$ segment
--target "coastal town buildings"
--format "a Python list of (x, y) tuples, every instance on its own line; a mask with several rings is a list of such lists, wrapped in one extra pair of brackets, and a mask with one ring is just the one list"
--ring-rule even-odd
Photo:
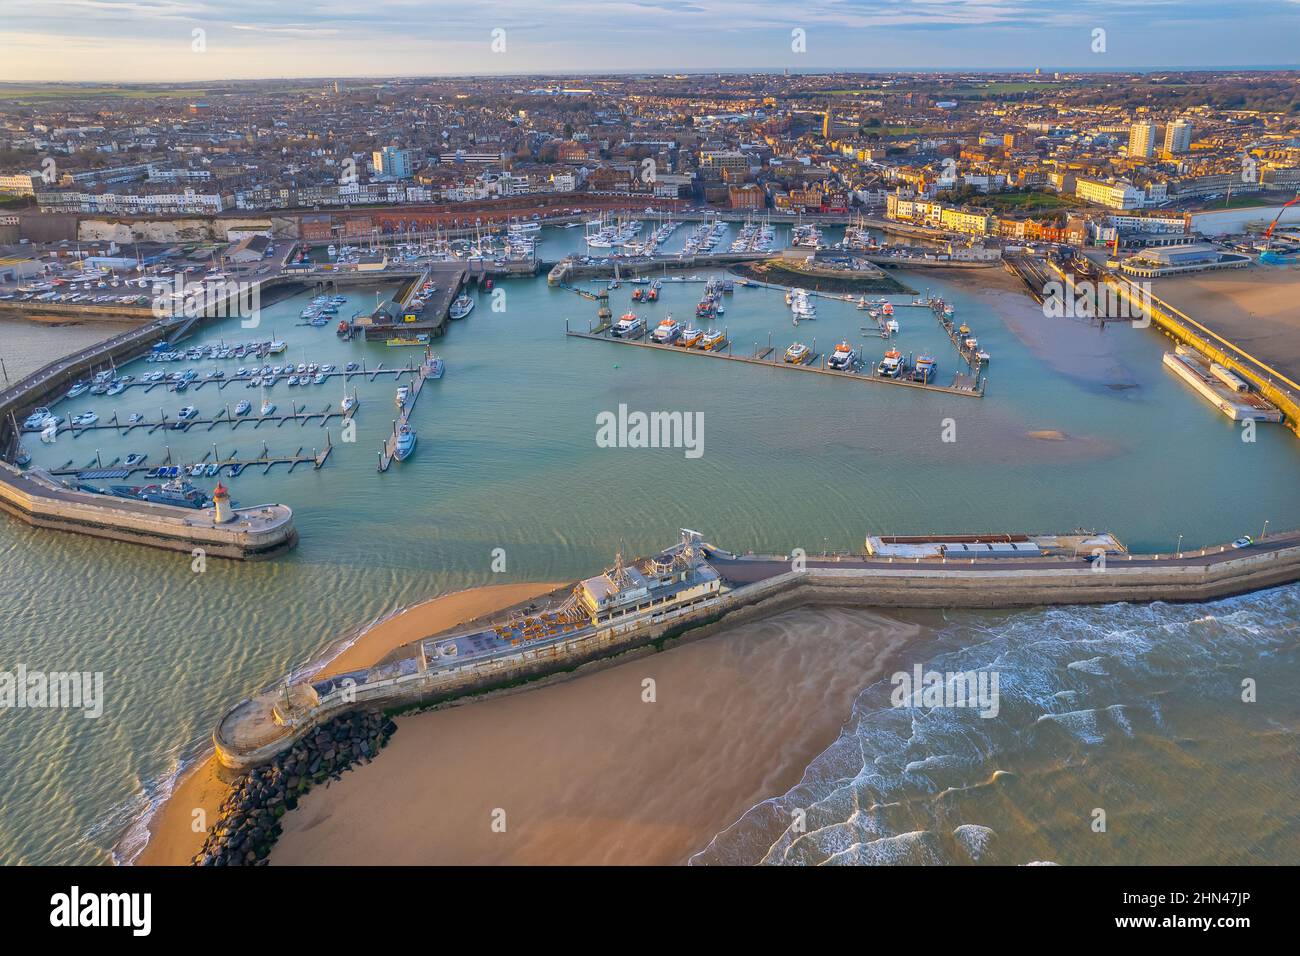
[[(869, 216), (967, 238), (1021, 241), (1059, 235), (1067, 242), (1102, 243), (1119, 233), (1142, 245), (1187, 235), (1181, 214), (1219, 200), (1270, 202), (1300, 189), (1300, 126), (1292, 111), (1268, 109), (1286, 86), (1269, 74), (1226, 74), (1241, 108), (1216, 109), (1181, 95), (1190, 75), (952, 75), (772, 75), (542, 78), (372, 80), (312, 87), (267, 81), (230, 85), (191, 96), (97, 99), (93, 93), (57, 99), (37, 110), (19, 100), (0, 107), (0, 195), (29, 230), (35, 216), (121, 217), (218, 216), (415, 207), (467, 213), (503, 203), (582, 205), (582, 197), (676, 202), (704, 209), (785, 216)], [(1164, 228), (1149, 218), (1167, 212), (1180, 226)], [(985, 95), (993, 83), (1015, 92)], [(397, 215), (372, 228), (393, 228)]]

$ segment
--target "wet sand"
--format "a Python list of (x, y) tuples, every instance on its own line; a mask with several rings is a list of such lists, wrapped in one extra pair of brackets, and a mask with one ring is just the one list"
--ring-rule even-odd
[[(901, 649), (927, 632), (919, 624), (860, 610), (801, 608), (554, 684), (398, 719), (399, 730), (380, 759), (310, 793), (284, 821), (285, 833), (271, 854), (273, 864), (681, 864), (754, 805), (797, 784), (812, 759), (835, 740), (861, 688), (895, 667)], [(642, 700), (647, 678), (654, 680), (654, 702)], [(495, 811), (504, 811), (504, 833), (492, 829)]]
[[(529, 583), (485, 587), (442, 596), (405, 610), (363, 632), (353, 644), (331, 659), (319, 672), (324, 675), (359, 669), (376, 663), (399, 646), (548, 592), (558, 585)], [(134, 863), (138, 865), (186, 865), (202, 847), (206, 826), (194, 832), (195, 811), (201, 811), (207, 826), (215, 821), (220, 804), (229, 788), (217, 775), (215, 757), (210, 757), (183, 775), (173, 791), (150, 821), (148, 842)]]
[(1087, 319), (1048, 315), (1042, 306), (1027, 294), (1024, 284), (1019, 278), (999, 270), (980, 270), (977, 293), (1003, 320), (1008, 329), (1041, 361), (1061, 375), (1086, 384), (1115, 388), (1131, 387), (1136, 379), (1116, 353), (1114, 330)]

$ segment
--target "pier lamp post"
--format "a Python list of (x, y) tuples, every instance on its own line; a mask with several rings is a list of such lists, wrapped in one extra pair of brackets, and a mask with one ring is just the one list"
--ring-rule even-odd
[(1182, 557), (1181, 542), (1183, 538), (1183, 534), (1181, 532), (1178, 537), (1177, 555), (1178, 559)]
[(1263, 526), (1260, 536), (1261, 541), (1266, 537), (1269, 520), (1266, 519)]

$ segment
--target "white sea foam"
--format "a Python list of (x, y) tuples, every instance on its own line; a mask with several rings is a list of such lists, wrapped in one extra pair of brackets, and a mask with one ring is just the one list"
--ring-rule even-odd
[(989, 827), (975, 824), (963, 824), (953, 829), (953, 837), (959, 845), (966, 853), (972, 861), (977, 862), (983, 857), (990, 844), (997, 835), (995, 831)]
[(1103, 657), (1098, 656), (1082, 660), (1072, 661), (1067, 664), (1068, 669), (1105, 677), (1107, 673)]

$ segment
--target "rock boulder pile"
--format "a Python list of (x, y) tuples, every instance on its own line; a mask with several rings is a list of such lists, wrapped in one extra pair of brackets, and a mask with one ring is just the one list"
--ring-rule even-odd
[(315, 785), (340, 777), (342, 772), (359, 763), (369, 762), (388, 742), (397, 725), (378, 711), (356, 711), (336, 718), (316, 729), (265, 766), (256, 768), (238, 779), (220, 808), (220, 816), (207, 835), (202, 850), (191, 860), (195, 865), (218, 866), (264, 865), (276, 840), (282, 832), (280, 817), (297, 806), (298, 800)]

